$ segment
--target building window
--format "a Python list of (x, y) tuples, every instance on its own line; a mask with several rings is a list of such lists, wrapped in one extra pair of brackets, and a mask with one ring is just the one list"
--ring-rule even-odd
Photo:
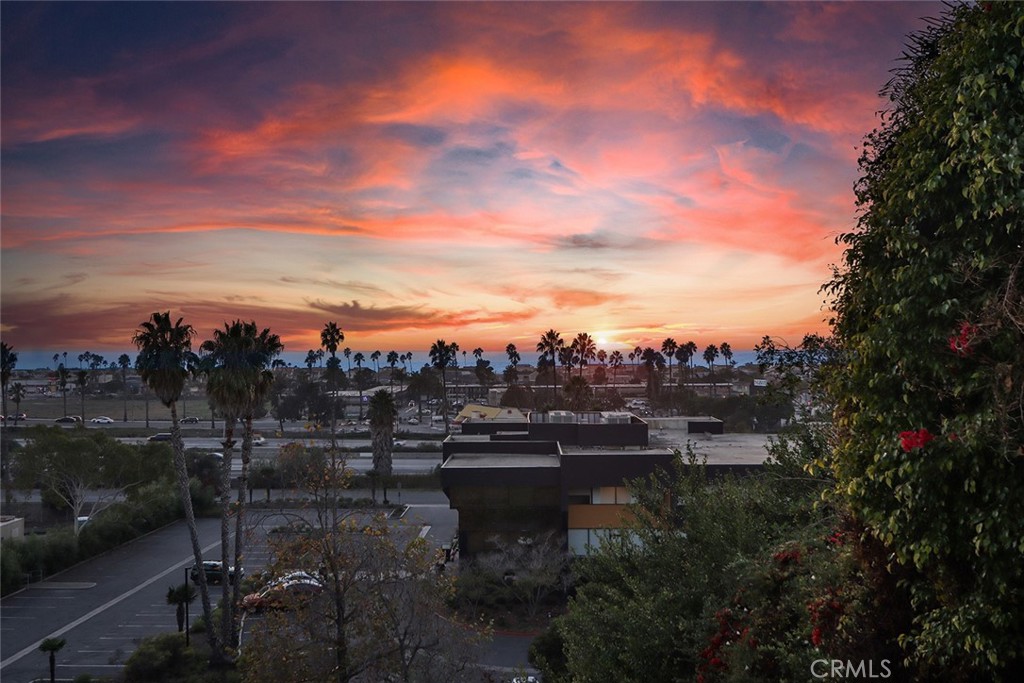
[(593, 504), (627, 504), (635, 502), (633, 497), (627, 488), (622, 486), (614, 487), (596, 487), (592, 489), (592, 500)]

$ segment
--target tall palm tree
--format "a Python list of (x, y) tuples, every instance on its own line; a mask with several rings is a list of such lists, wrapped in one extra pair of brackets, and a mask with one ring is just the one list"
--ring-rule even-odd
[[(170, 409), (172, 421), (172, 446), (180, 496), (186, 519), (196, 566), (202, 566), (203, 559), (192, 501), (176, 404), (183, 390), (185, 380), (195, 363), (195, 357), (190, 348), (195, 332), (191, 325), (184, 325), (181, 318), (172, 324), (169, 312), (155, 312), (148, 321), (141, 323), (132, 340), (139, 350), (136, 360), (136, 367), (144, 384), (152, 390), (163, 404)], [(224, 659), (217, 631), (213, 628), (212, 609), (205, 573), (199, 571), (197, 575), (205, 622), (209, 625), (207, 636), (211, 651), (211, 662), (220, 663)]]
[(394, 439), (394, 427), (398, 412), (393, 396), (388, 390), (380, 389), (371, 396), (368, 410), (373, 458), (373, 470), (376, 476), (380, 478), (383, 486), (383, 503), (388, 504), (387, 488), (392, 472), (392, 455)]
[(511, 384), (517, 383), (518, 379), (518, 371), (517, 366), (521, 359), (520, 355), (516, 347), (513, 343), (509, 343), (506, 347), (506, 352), (512, 372), (510, 376)]
[(719, 350), (727, 365), (732, 365), (733, 352), (731, 346), (728, 342), (722, 342), (719, 346)]
[(381, 351), (377, 350), (371, 353), (370, 358), (374, 364), (375, 370), (375, 374), (379, 374), (379, 360), (381, 357)]
[(716, 392), (714, 381), (714, 362), (719, 354), (719, 350), (715, 345), (711, 344), (703, 351), (703, 358), (708, 365), (710, 373), (711, 393), (712, 397), (714, 397)]
[(358, 418), (360, 422), (364, 419), (363, 396), (363, 379), (361, 371), (363, 362), (365, 361), (365, 357), (362, 352), (355, 353), (353, 358), (357, 368), (355, 376), (354, 375), (359, 395), (359, 413)]
[(131, 357), (127, 354), (121, 354), (117, 361), (117, 365), (120, 369), (122, 385), (123, 405), (123, 422), (128, 422), (127, 401), (128, 392), (127, 379), (127, 372), (131, 365)]
[[(253, 420), (256, 412), (262, 408), (275, 378), (271, 369), (277, 356), (284, 350), (278, 335), (272, 334), (268, 327), (259, 332), (255, 322), (243, 323), (244, 347), (247, 351), (244, 361), (244, 370), (251, 382), (249, 400), (242, 413), (243, 422), (242, 467), (239, 479), (235, 523), (235, 539), (233, 565), (237, 568), (242, 567), (244, 543), (246, 536), (244, 532), (245, 494), (248, 489), (248, 476), (253, 445)], [(234, 581), (232, 588), (232, 604), (240, 604), (241, 581)], [(237, 642), (238, 632), (238, 618), (232, 621), (231, 643)]]
[(563, 370), (566, 384), (571, 376), (571, 369), (574, 364), (575, 354), (574, 349), (570, 346), (563, 346), (558, 353), (558, 359), (562, 366)]
[[(230, 493), (230, 479), (235, 443), (234, 434), (237, 421), (244, 416), (251, 402), (255, 374), (249, 362), (252, 351), (253, 337), (239, 319), (231, 323), (225, 323), (223, 329), (214, 330), (212, 339), (203, 341), (200, 348), (203, 354), (200, 364), (201, 373), (206, 377), (206, 394), (212, 405), (221, 415), (225, 422), (220, 477), (221, 534), (221, 561), (225, 574), (230, 564), (230, 523), (232, 515)], [(222, 583), (221, 632), (224, 641), (230, 646), (235, 646), (231, 639), (234, 608), (230, 594), (231, 587), (229, 580)]]
[(572, 348), (574, 352), (574, 358), (580, 369), (579, 377), (583, 377), (583, 368), (591, 361), (596, 359), (597, 353), (596, 345), (592, 337), (587, 332), (579, 332), (572, 342)]
[(389, 380), (389, 387), (392, 387), (395, 374), (395, 369), (399, 359), (399, 355), (396, 351), (392, 350), (388, 352), (386, 357), (387, 363), (390, 367)]
[[(340, 345), (345, 339), (343, 332), (334, 321), (326, 322), (321, 333), (321, 348), (331, 355), (328, 364), (328, 372), (329, 386), (331, 394), (330, 406), (331, 426), (331, 449), (336, 451), (336, 419), (337, 387), (337, 378), (339, 367), (339, 361), (337, 357), (337, 352)], [(345, 348), (344, 352), (346, 356), (351, 352)]]
[(609, 361), (613, 369), (613, 383), (616, 383), (616, 379), (618, 374), (618, 369), (623, 365), (624, 361), (623, 355), (620, 350), (615, 350), (610, 354)]
[(560, 333), (552, 329), (550, 329), (543, 334), (536, 348), (543, 358), (550, 361), (553, 375), (552, 378), (552, 399), (553, 403), (557, 403), (557, 376), (556, 363), (558, 362), (559, 352), (564, 346), (564, 342), (561, 338)]
[(67, 393), (68, 387), (71, 377), (70, 371), (62, 363), (58, 365), (57, 372), (57, 385), (62, 394), (63, 402), (63, 414), (67, 417)]
[(679, 347), (678, 343), (670, 337), (663, 340), (661, 347), (661, 351), (666, 359), (668, 366), (669, 407), (670, 415), (672, 415), (674, 410), (672, 398), (674, 390), (674, 385), (672, 379), (672, 364), (675, 354)]
[(442, 386), (442, 412), (445, 428), (445, 433), (449, 434), (448, 411), (448, 403), (446, 377), (446, 369), (455, 358), (457, 346), (453, 343), (449, 344), (442, 339), (438, 339), (432, 345), (429, 351), (432, 366), (440, 371)]
[(351, 376), (351, 358), (352, 352), (351, 348), (345, 347), (342, 354), (346, 357), (347, 363), (347, 371)]
[(648, 346), (640, 353), (647, 373), (647, 384), (648, 396), (653, 399), (658, 390), (659, 382), (658, 372), (665, 367), (665, 357), (659, 352)]
[(82, 423), (83, 427), (86, 416), (85, 407), (85, 400), (86, 390), (89, 380), (89, 375), (87, 370), (83, 369), (79, 369), (75, 374), (74, 380), (78, 391), (80, 395), (80, 402)]
[(7, 387), (17, 363), (18, 355), (13, 349), (13, 347), (4, 342), (0, 342), (0, 388), (2, 388), (2, 414), (6, 416), (8, 414), (7, 405)]

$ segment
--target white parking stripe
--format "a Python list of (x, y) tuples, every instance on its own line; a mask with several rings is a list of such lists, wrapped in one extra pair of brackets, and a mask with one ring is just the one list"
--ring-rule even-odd
[[(0, 670), (9, 665), (37, 651), (40, 644), (47, 638), (57, 638), (120, 602), (137, 593), (174, 572), (194, 561), (194, 556), (190, 555), (186, 558), (173, 565), (166, 570), (143, 583), (91, 611), (78, 619), (50, 634), (36, 643), (29, 646), (0, 662)], [(220, 540), (201, 550), (204, 554), (208, 551), (220, 546)]]

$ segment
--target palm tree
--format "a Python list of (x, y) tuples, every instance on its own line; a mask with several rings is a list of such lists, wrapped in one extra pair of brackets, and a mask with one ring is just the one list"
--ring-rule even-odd
[(50, 679), (51, 683), (55, 683), (55, 654), (59, 651), (66, 645), (66, 640), (62, 638), (46, 638), (40, 644), (38, 649), (42, 652), (48, 653), (49, 659)]
[[(617, 378), (618, 370), (622, 365), (624, 361), (623, 355), (620, 350), (615, 350), (610, 354), (609, 361), (613, 369), (613, 378)], [(613, 379), (613, 383), (616, 383), (616, 379)]]
[(10, 396), (15, 405), (14, 426), (16, 427), (21, 413), (20, 408), (20, 404), (27, 394), (27, 390), (20, 382), (16, 382), (11, 385), (10, 392)]
[(356, 385), (359, 392), (359, 414), (358, 418), (361, 423), (364, 417), (363, 400), (363, 380), (361, 370), (365, 357), (363, 353), (358, 352), (354, 354), (354, 358), (357, 369), (355, 376)]
[[(236, 320), (231, 323), (225, 323), (223, 329), (214, 330), (212, 339), (203, 341), (201, 349), (204, 353), (201, 364), (202, 373), (206, 376), (206, 392), (209, 400), (225, 420), (223, 447), (220, 476), (221, 530), (221, 560), (225, 573), (230, 565), (229, 560), (230, 547), (229, 540), (231, 511), (230, 490), (231, 465), (233, 458), (235, 424), (240, 419), (250, 427), (243, 434), (243, 469), (247, 469), (245, 439), (251, 449), (251, 418), (257, 387), (261, 380), (261, 372), (271, 360), (258, 359), (257, 325)], [(225, 581), (222, 586), (222, 618), (221, 629), (224, 640), (234, 647), (233, 609), (235, 602), (230, 598), (231, 582)], [(244, 504), (244, 482), (247, 472), (243, 472), (238, 496)], [(239, 544), (243, 541), (240, 532), (236, 537), (236, 555), (240, 554)], [(243, 514), (240, 509), (235, 512), (238, 522)]]
[(589, 334), (585, 332), (579, 332), (572, 343), (572, 348), (574, 352), (574, 358), (580, 368), (579, 376), (583, 377), (583, 369), (590, 361), (595, 359), (597, 355), (597, 351), (595, 342)]
[(672, 380), (672, 364), (675, 354), (679, 347), (677, 343), (673, 338), (669, 337), (662, 341), (661, 350), (667, 360), (668, 368), (669, 402), (669, 407), (670, 415), (673, 414), (673, 408), (672, 395), (674, 390), (674, 386)]
[(177, 586), (173, 586), (169, 587), (166, 595), (166, 604), (176, 606), (176, 617), (179, 634), (185, 630), (185, 605), (193, 602), (197, 595), (193, 586), (186, 582)]
[(393, 382), (395, 375), (395, 369), (399, 359), (399, 355), (396, 351), (392, 350), (386, 355), (387, 363), (390, 367), (389, 380), (389, 387), (393, 387)]
[(571, 376), (571, 369), (574, 364), (575, 353), (573, 348), (570, 346), (563, 346), (558, 353), (558, 359), (563, 368), (563, 373), (566, 384)]
[(85, 399), (86, 389), (89, 379), (88, 371), (84, 369), (79, 369), (75, 375), (75, 383), (80, 396), (82, 424), (84, 427), (85, 415), (86, 417), (85, 406)]
[(506, 354), (508, 358), (511, 371), (509, 378), (509, 384), (516, 384), (518, 380), (518, 371), (517, 366), (521, 359), (516, 347), (514, 344), (510, 343), (506, 347)]
[(558, 353), (564, 346), (564, 342), (557, 331), (550, 329), (542, 335), (542, 336), (536, 347), (542, 358), (550, 361), (553, 373), (552, 382), (552, 403), (557, 402), (557, 372), (554, 367), (559, 358)]
[[(242, 467), (239, 479), (235, 523), (235, 540), (233, 564), (236, 568), (242, 567), (244, 542), (246, 537), (244, 527), (245, 505), (245, 494), (248, 489), (248, 476), (253, 444), (253, 423), (254, 413), (262, 408), (275, 378), (271, 369), (275, 359), (284, 348), (278, 335), (272, 334), (267, 327), (257, 333), (258, 328), (255, 322), (243, 323), (244, 347), (247, 352), (244, 360), (244, 370), (251, 382), (249, 400), (242, 413), (243, 420)], [(234, 581), (232, 588), (232, 604), (239, 604), (241, 587), (241, 581)], [(238, 621), (232, 622), (231, 643), (237, 642)], [(337, 364), (337, 359), (333, 356), (331, 360)]]
[(732, 365), (733, 352), (731, 346), (728, 342), (722, 342), (719, 346), (719, 350), (722, 356), (725, 360), (727, 365)]
[[(329, 386), (331, 394), (330, 406), (331, 426), (331, 445), (332, 451), (337, 449), (336, 438), (336, 414), (337, 392), (337, 378), (340, 362), (337, 358), (337, 352), (340, 345), (345, 339), (343, 332), (334, 321), (325, 323), (321, 336), (321, 347), (331, 355), (328, 364), (328, 370)], [(349, 349), (344, 349), (345, 356), (349, 355)]]
[(351, 358), (352, 352), (351, 348), (346, 347), (343, 351), (343, 355), (345, 356), (348, 363), (347, 366), (347, 371), (351, 376)]
[(376, 350), (370, 354), (370, 359), (374, 364), (375, 370), (375, 374), (379, 374), (379, 360), (382, 355), (380, 350)]
[(63, 400), (63, 412), (64, 416), (67, 416), (67, 390), (70, 378), (70, 372), (62, 362), (58, 367), (57, 372), (57, 385), (62, 394)]
[(714, 362), (719, 354), (718, 348), (714, 344), (707, 346), (703, 353), (703, 358), (708, 365), (710, 373), (711, 393), (713, 398), (715, 394), (714, 373)]
[[(183, 325), (180, 318), (172, 324), (169, 312), (155, 312), (148, 321), (141, 323), (132, 340), (139, 350), (136, 360), (136, 367), (144, 384), (154, 392), (162, 403), (170, 409), (172, 421), (172, 446), (180, 496), (191, 541), (196, 566), (202, 566), (203, 558), (195, 518), (177, 412), (177, 402), (183, 390), (185, 380), (195, 363), (195, 357), (190, 348), (195, 332), (191, 325)], [(211, 651), (211, 661), (218, 664), (223, 661), (223, 654), (216, 629), (213, 628), (212, 609), (205, 573), (197, 572), (205, 622), (209, 625), (207, 636)]]
[(382, 480), (383, 494), (383, 502), (387, 505), (387, 486), (392, 473), (392, 455), (394, 436), (394, 426), (398, 411), (393, 397), (390, 391), (380, 389), (371, 396), (368, 409), (373, 458), (373, 473)]
[(123, 422), (128, 422), (127, 401), (128, 392), (127, 381), (127, 372), (131, 365), (131, 357), (127, 354), (121, 354), (117, 360), (117, 364), (121, 371), (122, 390), (123, 398)]
[(442, 412), (445, 428), (445, 433), (449, 434), (448, 411), (448, 403), (446, 379), (446, 369), (455, 358), (457, 346), (453, 343), (448, 345), (443, 339), (439, 339), (430, 347), (429, 354), (433, 366), (440, 371), (442, 386)]
[(18, 355), (13, 349), (13, 347), (4, 342), (0, 342), (0, 389), (2, 389), (2, 414), (6, 416), (8, 414), (7, 405), (7, 387), (15, 367), (17, 363)]
[(665, 357), (659, 352), (648, 346), (640, 353), (647, 373), (647, 384), (648, 396), (653, 399), (658, 391), (659, 382), (658, 379), (658, 372), (665, 367)]

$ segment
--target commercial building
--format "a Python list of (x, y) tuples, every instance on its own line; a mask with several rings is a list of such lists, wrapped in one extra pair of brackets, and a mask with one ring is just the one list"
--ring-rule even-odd
[(571, 554), (582, 554), (625, 525), (631, 500), (626, 482), (652, 474), (658, 467), (669, 471), (674, 456), (670, 448), (650, 448), (647, 423), (630, 413), (553, 411), (548, 413), (533, 413), (523, 422), (505, 422), (469, 419), (462, 423), (462, 434), (452, 435), (443, 443), (442, 486), (452, 508), (459, 512), (459, 548), (461, 557), (470, 557), (493, 548), (497, 542), (516, 542), (551, 532)]

